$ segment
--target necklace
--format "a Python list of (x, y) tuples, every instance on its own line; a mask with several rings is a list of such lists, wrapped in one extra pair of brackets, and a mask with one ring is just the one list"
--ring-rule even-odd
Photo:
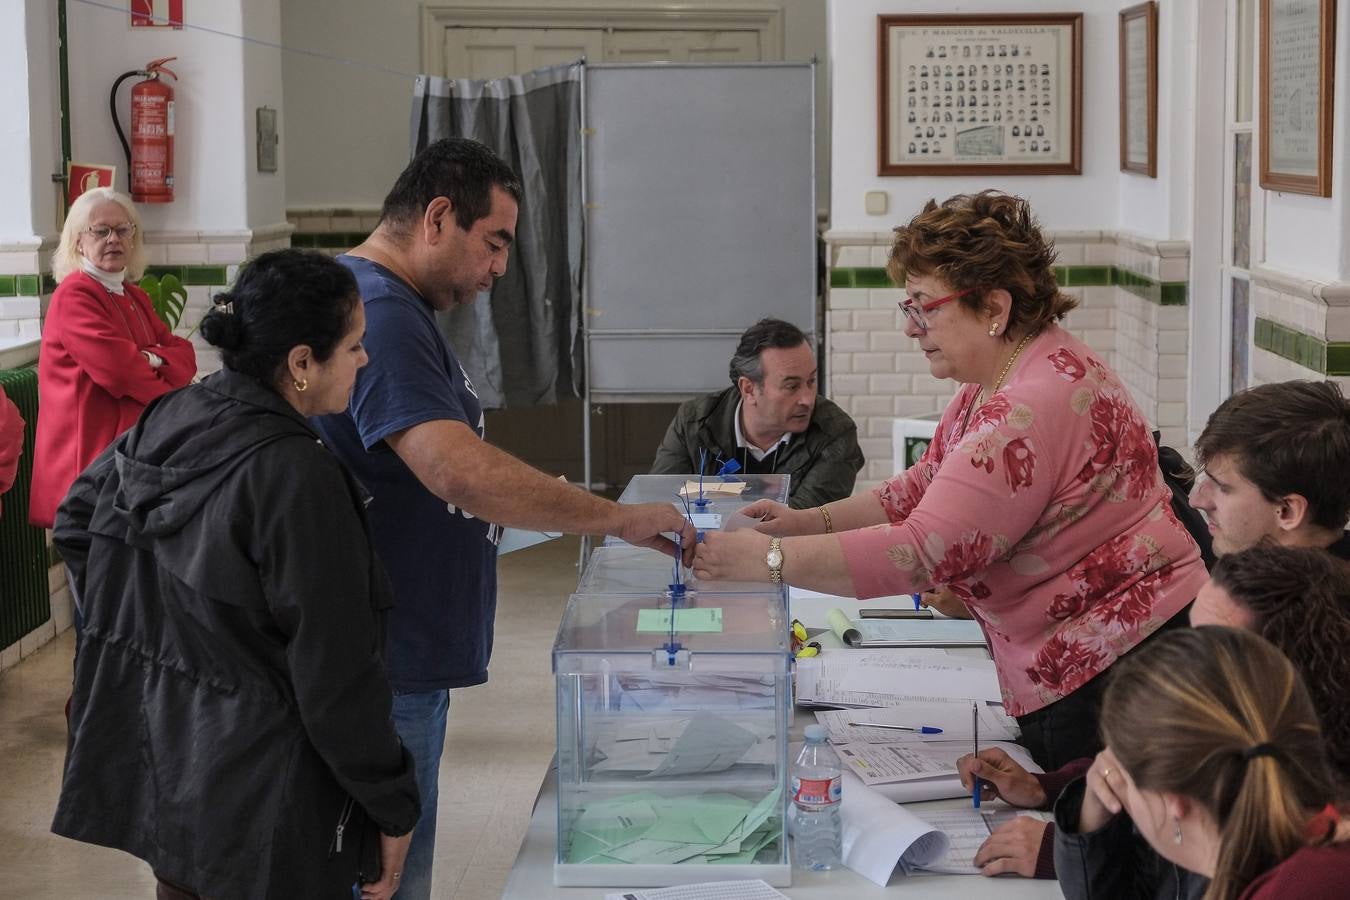
[[(1023, 349), (1035, 335), (1029, 332), (1020, 342), (1001, 371), (990, 393), (991, 397), (1002, 385), (1011, 367), (1018, 358)], [(983, 388), (981, 388), (980, 397), (983, 398)]]
[[(1001, 371), (990, 393), (990, 397), (999, 390), (1010, 370), (1024, 348), (1035, 336), (1036, 332), (1030, 332), (1021, 340)], [(969, 420), (974, 410), (983, 405), (984, 401), (984, 390), (982, 386), (974, 401), (967, 409), (963, 418), (960, 434), (958, 440), (964, 437)]]

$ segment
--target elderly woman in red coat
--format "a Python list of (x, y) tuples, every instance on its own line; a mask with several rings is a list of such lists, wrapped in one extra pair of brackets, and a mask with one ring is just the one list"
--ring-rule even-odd
[(113, 440), (132, 425), (148, 402), (169, 391), (187, 385), (196, 373), (195, 351), (188, 341), (174, 335), (158, 317), (147, 294), (136, 285), (144, 270), (143, 235), (139, 216), (129, 197), (107, 188), (88, 190), (72, 205), (53, 259), (53, 275), (59, 281), (44, 322), (38, 368), (39, 406), (29, 518), (33, 525), (51, 528), (57, 507), (80, 472)]
[(0, 496), (13, 486), (22, 449), (25, 424), (17, 407), (0, 387)]

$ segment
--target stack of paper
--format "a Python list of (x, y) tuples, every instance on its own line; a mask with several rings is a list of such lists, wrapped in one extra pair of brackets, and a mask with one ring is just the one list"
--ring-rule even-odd
[(712, 863), (750, 863), (781, 834), (781, 789), (775, 789), (756, 802), (728, 793), (707, 793), (691, 796), (665, 796), (650, 792), (633, 793), (589, 803), (571, 821), (567, 861), (571, 863), (635, 864)]
[(942, 831), (948, 838), (948, 850), (940, 858), (922, 864), (904, 867), (906, 874), (923, 871), (941, 874), (979, 874), (980, 870), (974, 865), (975, 855), (996, 828), (1027, 812), (1004, 807), (976, 810), (972, 808), (924, 811), (923, 818), (929, 825)]
[(849, 772), (845, 772), (842, 791), (843, 863), (878, 885), (886, 886), (897, 868), (906, 875), (922, 872), (945, 874), (979, 874), (973, 862), (975, 854), (994, 829), (1024, 811), (1017, 811), (1001, 805), (979, 811), (969, 807), (949, 810), (927, 810), (917, 814), (895, 803), (876, 790), (865, 785)]
[[(958, 786), (957, 759), (972, 751), (972, 743), (965, 741), (874, 744), (856, 743), (839, 745), (835, 748), (843, 764), (866, 784), (874, 786), (902, 782), (919, 782), (939, 779), (955, 783), (957, 793), (948, 796), (960, 796), (966, 791)], [(989, 742), (987, 746), (1002, 748), (1031, 771), (1037, 771), (1025, 750), (1018, 745), (1006, 742)]]
[[(817, 721), (829, 728), (829, 740), (835, 744), (862, 743), (879, 744), (919, 742), (974, 741), (970, 701), (954, 699), (909, 702), (902, 705), (879, 709), (820, 710), (815, 713)], [(980, 735), (986, 741), (1014, 741), (1020, 733), (1015, 720), (1007, 715), (999, 704), (976, 703)], [(887, 726), (927, 727), (942, 729), (939, 733), (927, 734), (898, 730)]]
[(940, 649), (896, 651), (829, 652), (815, 658), (798, 661), (796, 687), (798, 703), (842, 707), (883, 707), (900, 705), (907, 702), (954, 699), (1001, 702), (1001, 694), (993, 661), (964, 656), (953, 656)]

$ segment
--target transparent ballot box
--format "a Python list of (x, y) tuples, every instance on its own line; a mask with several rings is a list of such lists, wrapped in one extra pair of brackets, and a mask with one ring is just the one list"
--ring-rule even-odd
[(790, 701), (788, 629), (783, 591), (771, 589), (739, 594), (686, 593), (673, 608), (668, 592), (572, 594), (552, 652), (557, 694), (558, 825), (554, 880), (558, 886), (652, 886), (757, 877), (777, 886), (789, 884), (786, 818), (787, 749)]
[[(700, 530), (720, 530), (735, 512), (759, 500), (768, 499), (783, 503), (788, 501), (790, 476), (786, 474), (739, 475), (722, 477), (705, 476), (702, 481), (702, 493), (700, 497), (698, 475), (635, 475), (618, 499), (622, 503), (670, 502), (689, 514), (694, 525)], [(611, 537), (604, 542), (608, 545), (622, 544), (618, 539)]]
[[(738, 508), (763, 498), (787, 503), (790, 476), (786, 474), (739, 474), (725, 477), (705, 476), (703, 480), (704, 499), (728, 508)], [(679, 502), (682, 490), (688, 482), (699, 483), (698, 475), (640, 474), (633, 477), (619, 498), (620, 503), (636, 503), (664, 501)], [(717, 487), (722, 484), (734, 485), (743, 482), (747, 487), (737, 489), (737, 493)], [(687, 495), (691, 501), (698, 497), (696, 488)]]
[[(656, 550), (621, 543), (597, 547), (588, 558), (576, 591), (581, 594), (644, 593), (665, 591), (675, 578), (673, 557)], [(701, 581), (695, 578), (691, 569), (682, 567), (681, 580), (689, 592), (706, 593), (761, 593), (771, 589), (767, 583), (722, 581)]]

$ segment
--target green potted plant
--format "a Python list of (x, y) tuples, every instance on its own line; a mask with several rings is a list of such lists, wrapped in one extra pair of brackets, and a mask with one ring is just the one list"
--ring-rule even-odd
[(161, 278), (147, 273), (138, 284), (151, 298), (155, 312), (171, 331), (175, 329), (181, 320), (187, 302), (187, 292), (178, 277), (172, 274), (164, 274)]

